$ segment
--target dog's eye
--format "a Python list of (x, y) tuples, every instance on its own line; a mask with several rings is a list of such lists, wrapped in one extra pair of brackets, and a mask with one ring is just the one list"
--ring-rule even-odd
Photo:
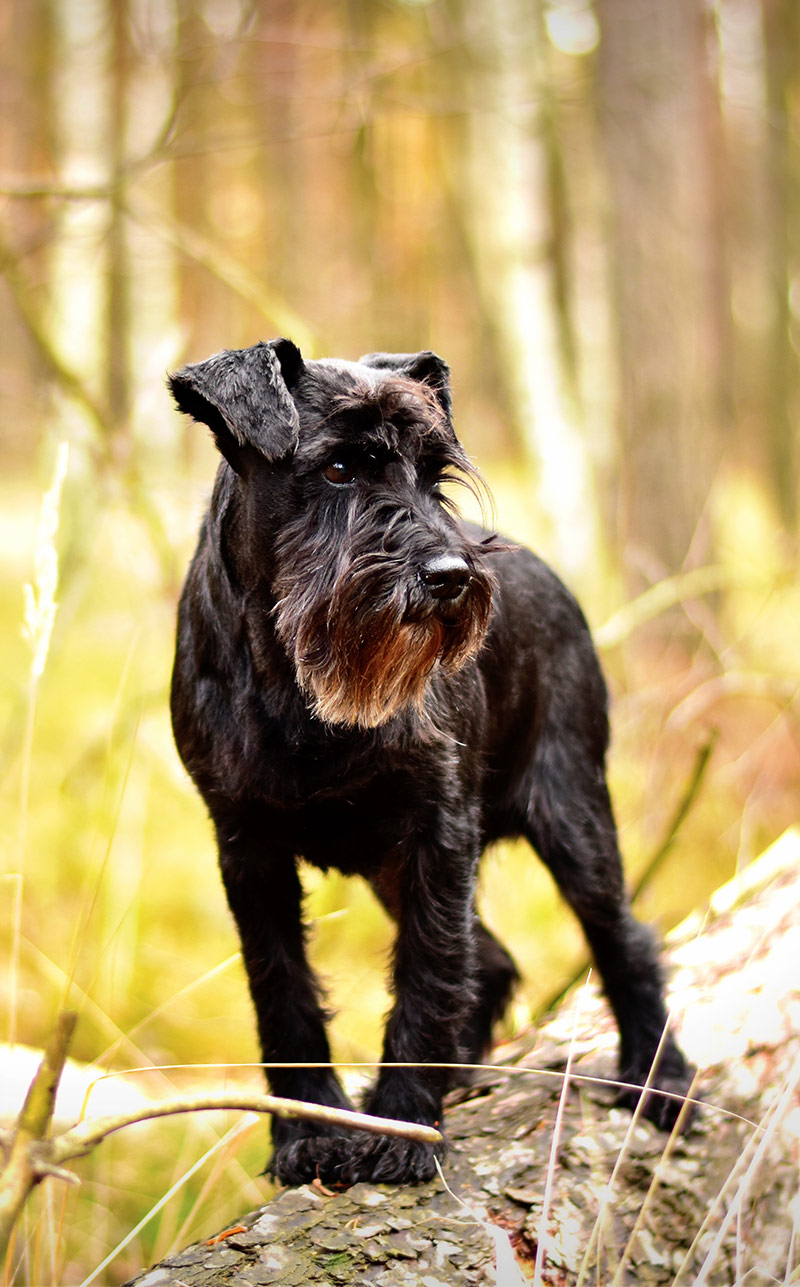
[(325, 468), (324, 473), (325, 478), (333, 484), (342, 485), (354, 482), (356, 475), (355, 469), (351, 465), (341, 461), (334, 461)]

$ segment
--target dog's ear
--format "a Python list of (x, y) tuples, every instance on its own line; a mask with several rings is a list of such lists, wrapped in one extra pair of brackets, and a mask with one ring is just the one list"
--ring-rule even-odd
[(167, 379), (178, 409), (210, 427), (222, 454), (237, 473), (244, 471), (253, 449), (272, 462), (292, 451), (297, 445), (299, 426), (298, 413), (287, 386), (295, 383), (303, 368), (303, 360), (299, 350), (290, 340), (279, 339), (240, 350), (225, 350), (201, 362), (188, 365)]
[(446, 415), (451, 418), (452, 406), (449, 365), (433, 351), (426, 350), (415, 354), (374, 353), (363, 356), (359, 359), (361, 364), (391, 371), (397, 374), (426, 384), (433, 390)]

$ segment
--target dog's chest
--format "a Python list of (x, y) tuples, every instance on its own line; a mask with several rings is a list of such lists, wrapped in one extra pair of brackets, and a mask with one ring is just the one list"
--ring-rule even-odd
[(369, 781), (342, 782), (307, 794), (289, 801), (286, 796), (274, 802), (275, 827), (282, 832), (285, 845), (308, 862), (324, 870), (334, 868), (348, 874), (368, 875), (407, 847), (417, 819), (421, 819), (426, 811), (425, 794), (419, 784), (402, 773), (375, 774)]
[(358, 738), (334, 738), (335, 745), (284, 742), (278, 755), (272, 747), (263, 757), (264, 774), (259, 792), (282, 844), (321, 869), (335, 868), (343, 872), (367, 874), (407, 848), (415, 834), (434, 824), (452, 776), (449, 767), (437, 761), (372, 744), (361, 746)]

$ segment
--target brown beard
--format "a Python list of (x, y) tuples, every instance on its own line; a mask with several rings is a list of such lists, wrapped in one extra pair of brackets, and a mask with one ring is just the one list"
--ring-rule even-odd
[(332, 606), (322, 620), (305, 617), (293, 631), (285, 602), (279, 606), (278, 631), (290, 647), (299, 684), (311, 699), (314, 713), (326, 723), (376, 728), (409, 707), (422, 712), (429, 681), (437, 668), (452, 674), (478, 652), (485, 636), (491, 612), (491, 580), (482, 575), (471, 582), (468, 603), (453, 622), (431, 615), (420, 621), (403, 619), (394, 600), (360, 618)]

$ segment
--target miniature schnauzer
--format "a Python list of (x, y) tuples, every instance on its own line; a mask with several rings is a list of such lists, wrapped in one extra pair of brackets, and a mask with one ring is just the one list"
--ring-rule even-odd
[[(292, 341), (278, 339), (187, 366), (169, 379), (178, 407), (211, 429), (223, 458), (180, 603), (171, 706), (176, 743), (215, 825), (225, 891), (239, 930), (269, 1083), (276, 1095), (349, 1108), (331, 1061), (319, 986), (306, 958), (298, 860), (366, 878), (397, 926), (392, 966), (393, 1007), (387, 1021), (381, 1071), (365, 1102), (367, 1112), (418, 1123), (439, 1124), (453, 1064), (480, 1061), (519, 975), (511, 956), (479, 919), (474, 902), (477, 865), (485, 847), (504, 837), (526, 836), (581, 922), (620, 1031), (620, 1080), (640, 1087), (650, 1075), (644, 1111), (663, 1128), (674, 1124), (690, 1075), (673, 1037), (661, 1041), (666, 1019), (659, 965), (649, 932), (633, 918), (627, 899), (604, 769), (608, 732), (606, 691), (584, 617), (570, 593), (536, 556), (460, 519), (443, 485), (455, 479), (481, 486), (453, 430), (448, 366), (434, 354), (371, 354), (358, 361), (305, 361)], [(272, 1172), (283, 1183), (419, 1182), (434, 1175), (434, 1149), (428, 1145), (274, 1118)]]

